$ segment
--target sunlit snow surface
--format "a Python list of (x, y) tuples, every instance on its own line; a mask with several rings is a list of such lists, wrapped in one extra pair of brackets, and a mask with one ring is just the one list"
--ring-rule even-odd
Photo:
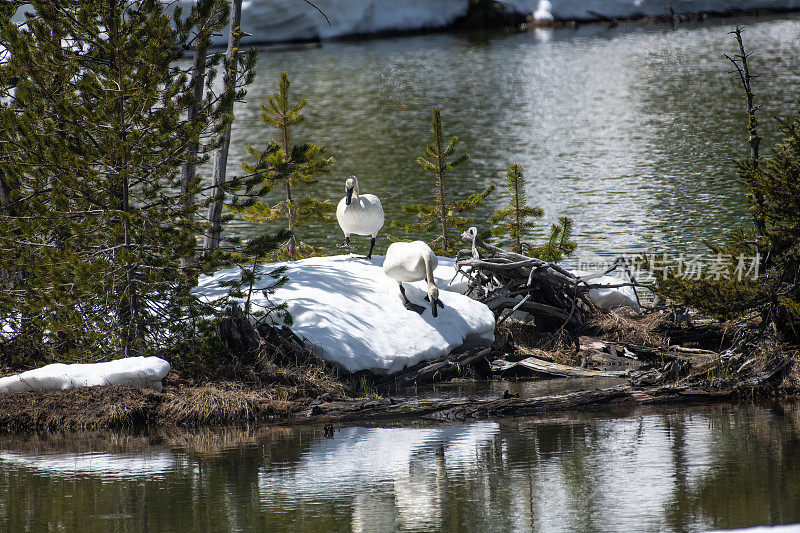
[(8, 377), (0, 378), (0, 392), (14, 391), (57, 390), (103, 385), (121, 385), (151, 388), (158, 391), (162, 390), (161, 379), (171, 370), (168, 362), (157, 357), (129, 357), (108, 362), (85, 364), (68, 364), (56, 363)]
[[(269, 297), (274, 303), (286, 302), (293, 320), (292, 329), (316, 347), (322, 357), (351, 371), (368, 370), (383, 373), (393, 373), (424, 360), (436, 359), (463, 345), (488, 345), (494, 341), (495, 317), (487, 306), (455, 291), (464, 291), (465, 281), (459, 278), (450, 286), (455, 273), (452, 259), (439, 257), (439, 265), (434, 274), (444, 308), (439, 310), (436, 319), (432, 316), (429, 304), (424, 299), (426, 294), (424, 281), (405, 284), (407, 296), (413, 303), (425, 307), (421, 315), (404, 307), (397, 282), (386, 276), (382, 268), (384, 256), (373, 256), (370, 262), (353, 254), (305, 259), (300, 261), (265, 265), (264, 270), (286, 265), (288, 282)], [(219, 285), (219, 281), (239, 280), (241, 272), (237, 268), (218, 271), (214, 276), (201, 277), (196, 292), (203, 297), (212, 300), (227, 294), (228, 289)], [(264, 294), (254, 291), (251, 302), (256, 305), (266, 305)], [(271, 284), (274, 280), (264, 275), (256, 288)]]
[[(495, 317), (486, 305), (461, 294), (466, 291), (466, 281), (462, 275), (456, 275), (453, 259), (438, 256), (438, 266), (434, 274), (444, 308), (439, 310), (436, 319), (432, 315), (426, 297), (426, 285), (424, 281), (405, 283), (406, 293), (411, 302), (425, 308), (421, 315), (405, 308), (396, 281), (386, 276), (382, 268), (384, 257), (375, 255), (370, 262), (355, 254), (304, 259), (300, 261), (262, 265), (263, 272), (285, 265), (288, 282), (268, 298), (273, 304), (286, 303), (293, 320), (292, 329), (311, 343), (324, 359), (340, 365), (349, 371), (369, 370), (380, 373), (395, 373), (408, 366), (445, 355), (461, 346), (488, 345), (494, 341)], [(241, 274), (238, 268), (219, 270), (212, 276), (202, 276), (195, 292), (202, 298), (212, 301), (227, 294), (228, 289), (219, 283), (240, 280)], [(617, 289), (593, 289), (589, 293), (601, 307), (629, 306), (639, 309), (632, 288), (624, 287)], [(254, 287), (250, 302), (257, 308), (269, 304), (260, 289), (275, 282), (265, 275)], [(605, 276), (588, 282), (607, 284), (621, 283), (621, 279)]]

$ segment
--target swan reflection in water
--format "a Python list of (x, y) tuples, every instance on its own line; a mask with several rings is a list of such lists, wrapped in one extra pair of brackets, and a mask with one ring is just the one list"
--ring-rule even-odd
[[(272, 464), (272, 468), (259, 472), (259, 489), (262, 502), (277, 503), (288, 500), (310, 503), (332, 497), (353, 495), (352, 526), (354, 531), (401, 527), (414, 529), (442, 527), (443, 521), (442, 512), (445, 508), (447, 474), (473, 470), (480, 460), (481, 445), (490, 442), (499, 431), (498, 423), (482, 422), (470, 425), (428, 428), (345, 428), (337, 431), (334, 439), (320, 439), (306, 451), (297, 464), (287, 465)], [(387, 523), (376, 524), (378, 516)]]

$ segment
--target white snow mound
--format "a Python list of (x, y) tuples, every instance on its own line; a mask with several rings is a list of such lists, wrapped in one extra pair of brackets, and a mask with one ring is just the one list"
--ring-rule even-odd
[[(629, 286), (621, 287), (597, 288), (589, 290), (589, 297), (599, 306), (605, 309), (609, 309), (621, 307), (626, 307), (634, 309), (638, 314), (641, 310), (637, 296), (633, 287)], [(579, 271), (574, 271), (573, 274), (582, 278), (590, 285), (618, 285), (626, 282), (626, 280), (608, 275), (597, 276), (593, 276), (587, 272)]]
[[(494, 341), (495, 317), (487, 306), (455, 291), (463, 291), (467, 283), (461, 279), (449, 284), (455, 273), (453, 259), (438, 257), (439, 264), (434, 274), (444, 308), (439, 309), (437, 319), (432, 316), (429, 304), (425, 301), (426, 285), (424, 281), (405, 283), (406, 294), (413, 303), (426, 306), (421, 315), (404, 307), (397, 282), (385, 275), (382, 268), (384, 257), (374, 255), (370, 261), (353, 255), (340, 255), (264, 265), (264, 271), (284, 265), (289, 281), (269, 297), (273, 303), (286, 302), (293, 321), (292, 330), (309, 341), (324, 359), (337, 364), (349, 371), (369, 370), (378, 373), (394, 373), (421, 361), (435, 359), (461, 346), (488, 345)], [(240, 269), (223, 269), (210, 276), (202, 276), (195, 291), (203, 298), (214, 300), (227, 294), (227, 288), (219, 286), (220, 281), (240, 280)], [(264, 295), (254, 291), (250, 302), (265, 305)], [(270, 285), (274, 280), (264, 275), (256, 288)]]
[(0, 392), (16, 391), (57, 390), (103, 385), (121, 385), (142, 387), (162, 391), (161, 379), (170, 371), (170, 363), (157, 357), (129, 357), (108, 362), (85, 364), (70, 364), (56, 363), (8, 377), (0, 378)]

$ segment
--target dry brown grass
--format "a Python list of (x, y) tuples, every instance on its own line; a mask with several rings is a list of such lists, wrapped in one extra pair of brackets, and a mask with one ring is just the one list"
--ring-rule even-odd
[(580, 365), (580, 358), (576, 352), (573, 340), (569, 333), (563, 330), (556, 335), (548, 333), (537, 332), (533, 326), (519, 322), (507, 321), (498, 328), (498, 336), (505, 335), (514, 351), (506, 357), (511, 360), (520, 360), (528, 357), (532, 357), (567, 365)]
[(0, 427), (13, 430), (54, 429), (84, 429), (130, 427), (145, 424), (151, 421), (162, 395), (156, 391), (127, 387), (88, 387), (61, 391), (10, 392), (0, 394)]
[(622, 309), (615, 309), (599, 314), (590, 321), (590, 325), (599, 329), (607, 340), (660, 348), (668, 346), (668, 339), (656, 331), (667, 319), (665, 314), (661, 313), (635, 314), (631, 309)]
[(275, 394), (266, 389), (247, 388), (237, 384), (222, 383), (220, 384), (210, 384), (194, 388), (183, 388), (167, 392), (166, 397), (159, 410), (160, 418), (165, 422), (174, 424), (195, 426), (251, 423), (286, 418), (302, 406), (304, 402), (293, 402), (277, 399)]

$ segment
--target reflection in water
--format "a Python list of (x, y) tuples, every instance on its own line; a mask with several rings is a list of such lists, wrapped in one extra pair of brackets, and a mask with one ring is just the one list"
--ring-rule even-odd
[(447, 507), (446, 484), (448, 471), (474, 471), (478, 460), (478, 451), (498, 433), (497, 423), (478, 423), (465, 427), (456, 426), (437, 428), (347, 428), (339, 431), (334, 440), (322, 440), (307, 450), (300, 462), (288, 469), (274, 468), (260, 475), (260, 491), (263, 502), (298, 501), (308, 504), (327, 498), (358, 495), (353, 508), (353, 529), (370, 529), (376, 508), (396, 522), (397, 526), (409, 529), (440, 528), (443, 524), (443, 510)]
[(477, 531), (684, 531), (800, 522), (800, 458), (795, 451), (800, 440), (800, 405), (768, 405), (667, 407), (454, 425), (427, 425), (339, 428), (332, 439), (325, 439), (320, 428), (288, 428), (187, 432), (169, 431), (148, 435), (117, 433), (5, 436), (0, 460), (0, 531), (48, 530), (87, 531), (250, 531), (444, 530)]
[(175, 456), (167, 450), (154, 450), (146, 453), (132, 454), (86, 453), (64, 453), (37, 455), (31, 455), (8, 451), (0, 451), (0, 461), (11, 466), (29, 468), (50, 475), (78, 476), (83, 475), (90, 475), (102, 477), (131, 477), (156, 476), (175, 469)]
[[(611, 31), (604, 25), (586, 25), (579, 28), (483, 37), (442, 34), (347, 43), (326, 43), (319, 49), (261, 54), (257, 77), (234, 123), (229, 172), (237, 174), (248, 144), (263, 146), (270, 134), (258, 119), (258, 105), (274, 92), (280, 71), (289, 71), (293, 90), (308, 97), (307, 118), (294, 139), (326, 145), (336, 160), (332, 173), (315, 185), (315, 196), (336, 201), (344, 195), (343, 178), (356, 173), (363, 189), (379, 195), (389, 220), (412, 216), (401, 212), (401, 205), (429, 201), (431, 186), (414, 160), (430, 138), (430, 112), (434, 105), (442, 105), (445, 134), (458, 134), (461, 150), (470, 152), (472, 160), (452, 173), (452, 191), (457, 197), (482, 188), (492, 181), (502, 184), (508, 163), (517, 162), (525, 166), (531, 203), (545, 208), (547, 218), (537, 225), (542, 233), (557, 216), (573, 216), (580, 250), (608, 254), (658, 249), (684, 253), (704, 251), (703, 238), (720, 239), (734, 224), (747, 222), (746, 201), (737, 180), (733, 160), (748, 155), (741, 90), (723, 54), (734, 52), (734, 42), (728, 32), (736, 23), (747, 23), (747, 47), (758, 52), (751, 64), (758, 74), (757, 86), (764, 148), (776, 141), (772, 117), (794, 113), (800, 63), (800, 18), (791, 16), (775, 19), (720, 20), (704, 25), (687, 24), (675, 30), (659, 25), (621, 25)], [(339, 230), (334, 226), (303, 229), (312, 242), (334, 254)], [(477, 213), (476, 220), (484, 220), (501, 203), (500, 192)], [(376, 253), (384, 253), (386, 240), (379, 238)], [(251, 227), (241, 222), (237, 230), (246, 234)], [(384, 233), (398, 233), (387, 224)]]

